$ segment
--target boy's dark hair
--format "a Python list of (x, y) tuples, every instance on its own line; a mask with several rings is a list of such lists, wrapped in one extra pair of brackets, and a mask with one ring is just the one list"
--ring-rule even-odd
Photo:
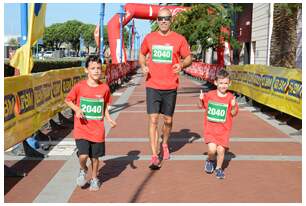
[(97, 55), (92, 55), (88, 56), (85, 63), (85, 67), (88, 68), (89, 62), (92, 62), (90, 61), (95, 62), (102, 64), (102, 62), (99, 56)]
[(229, 78), (230, 75), (229, 72), (224, 69), (222, 69), (218, 71), (216, 76), (215, 80), (227, 78)]

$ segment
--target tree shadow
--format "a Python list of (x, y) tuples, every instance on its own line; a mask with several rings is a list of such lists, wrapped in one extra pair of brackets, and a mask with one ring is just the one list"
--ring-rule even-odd
[(134, 169), (138, 168), (134, 165), (134, 161), (139, 159), (140, 150), (132, 150), (127, 153), (127, 156), (124, 156), (107, 160), (104, 161), (104, 166), (98, 170), (98, 178), (101, 182), (105, 182), (120, 175), (130, 164), (130, 166), (133, 170)]
[(198, 133), (190, 132), (190, 129), (182, 129), (178, 132), (171, 132), (168, 145), (170, 153), (173, 152), (180, 150), (183, 147), (187, 144), (190, 144), (196, 140), (201, 138), (201, 137)]

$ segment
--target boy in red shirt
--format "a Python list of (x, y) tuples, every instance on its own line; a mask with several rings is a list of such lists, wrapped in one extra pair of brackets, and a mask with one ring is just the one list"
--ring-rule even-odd
[(83, 80), (77, 83), (71, 90), (65, 99), (65, 103), (75, 112), (74, 121), (74, 137), (76, 142), (76, 146), (78, 150), (78, 154), (80, 166), (80, 172), (77, 178), (77, 185), (81, 187), (87, 183), (86, 176), (88, 169), (86, 165), (88, 157), (90, 158), (91, 162), (92, 175), (89, 189), (92, 191), (97, 191), (101, 185), (97, 178), (97, 174), (99, 165), (99, 160), (98, 158), (105, 155), (105, 138), (104, 119), (104, 115), (113, 128), (117, 125), (110, 117), (108, 110), (108, 106), (111, 101), (111, 95), (109, 86), (100, 81), (102, 73), (101, 59), (97, 56), (89, 56), (86, 61), (85, 70), (88, 76), (88, 80)]
[[(225, 150), (229, 148), (229, 137), (230, 131), (232, 127), (232, 117), (237, 115), (238, 111), (238, 105), (233, 94), (227, 91), (230, 84), (229, 74), (226, 70), (222, 69), (217, 74), (216, 79), (214, 82), (218, 89), (210, 91), (204, 95), (201, 89), (200, 101), (204, 110), (204, 136), (205, 142), (208, 146), (208, 158), (205, 163), (205, 170), (207, 173), (211, 173), (215, 170), (216, 177), (219, 179), (223, 179), (225, 177), (222, 168), (222, 166), (224, 159)], [(217, 165), (216, 162), (216, 152), (217, 154)]]

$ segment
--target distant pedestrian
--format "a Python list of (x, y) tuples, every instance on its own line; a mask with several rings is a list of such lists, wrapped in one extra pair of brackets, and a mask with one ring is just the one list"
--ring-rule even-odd
[(92, 172), (89, 189), (92, 191), (97, 191), (101, 185), (97, 178), (97, 174), (99, 166), (99, 160), (98, 158), (105, 155), (105, 138), (104, 115), (113, 128), (116, 126), (116, 122), (111, 119), (109, 114), (108, 107), (111, 101), (111, 94), (108, 85), (100, 81), (102, 73), (102, 67), (100, 58), (97, 56), (89, 56), (86, 61), (85, 66), (85, 71), (87, 74), (88, 78), (76, 84), (70, 91), (65, 100), (66, 104), (75, 111), (74, 124), (74, 136), (78, 153), (80, 168), (79, 176), (77, 178), (77, 185), (81, 187), (87, 183), (86, 176), (88, 169), (86, 164), (89, 157), (90, 159)]
[(236, 101), (235, 96), (231, 93), (227, 91), (230, 84), (229, 74), (226, 70), (222, 69), (217, 74), (214, 83), (218, 88), (207, 93), (203, 94), (201, 89), (200, 97), (200, 101), (204, 110), (204, 136), (205, 142), (208, 146), (208, 157), (205, 163), (205, 171), (208, 173), (213, 173), (214, 170), (217, 178), (222, 179), (225, 177), (222, 166), (224, 160), (225, 152), (229, 147), (229, 137), (232, 126), (232, 118), (237, 115), (238, 111), (238, 105)]

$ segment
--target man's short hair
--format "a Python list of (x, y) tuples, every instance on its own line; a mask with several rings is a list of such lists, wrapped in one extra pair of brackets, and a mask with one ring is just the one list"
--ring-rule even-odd
[(222, 69), (218, 71), (216, 76), (216, 80), (220, 79), (229, 78), (230, 78), (230, 75), (228, 71), (224, 69)]
[(85, 65), (86, 68), (88, 68), (89, 62), (96, 62), (102, 64), (102, 62), (99, 56), (97, 55), (89, 55), (86, 60)]

